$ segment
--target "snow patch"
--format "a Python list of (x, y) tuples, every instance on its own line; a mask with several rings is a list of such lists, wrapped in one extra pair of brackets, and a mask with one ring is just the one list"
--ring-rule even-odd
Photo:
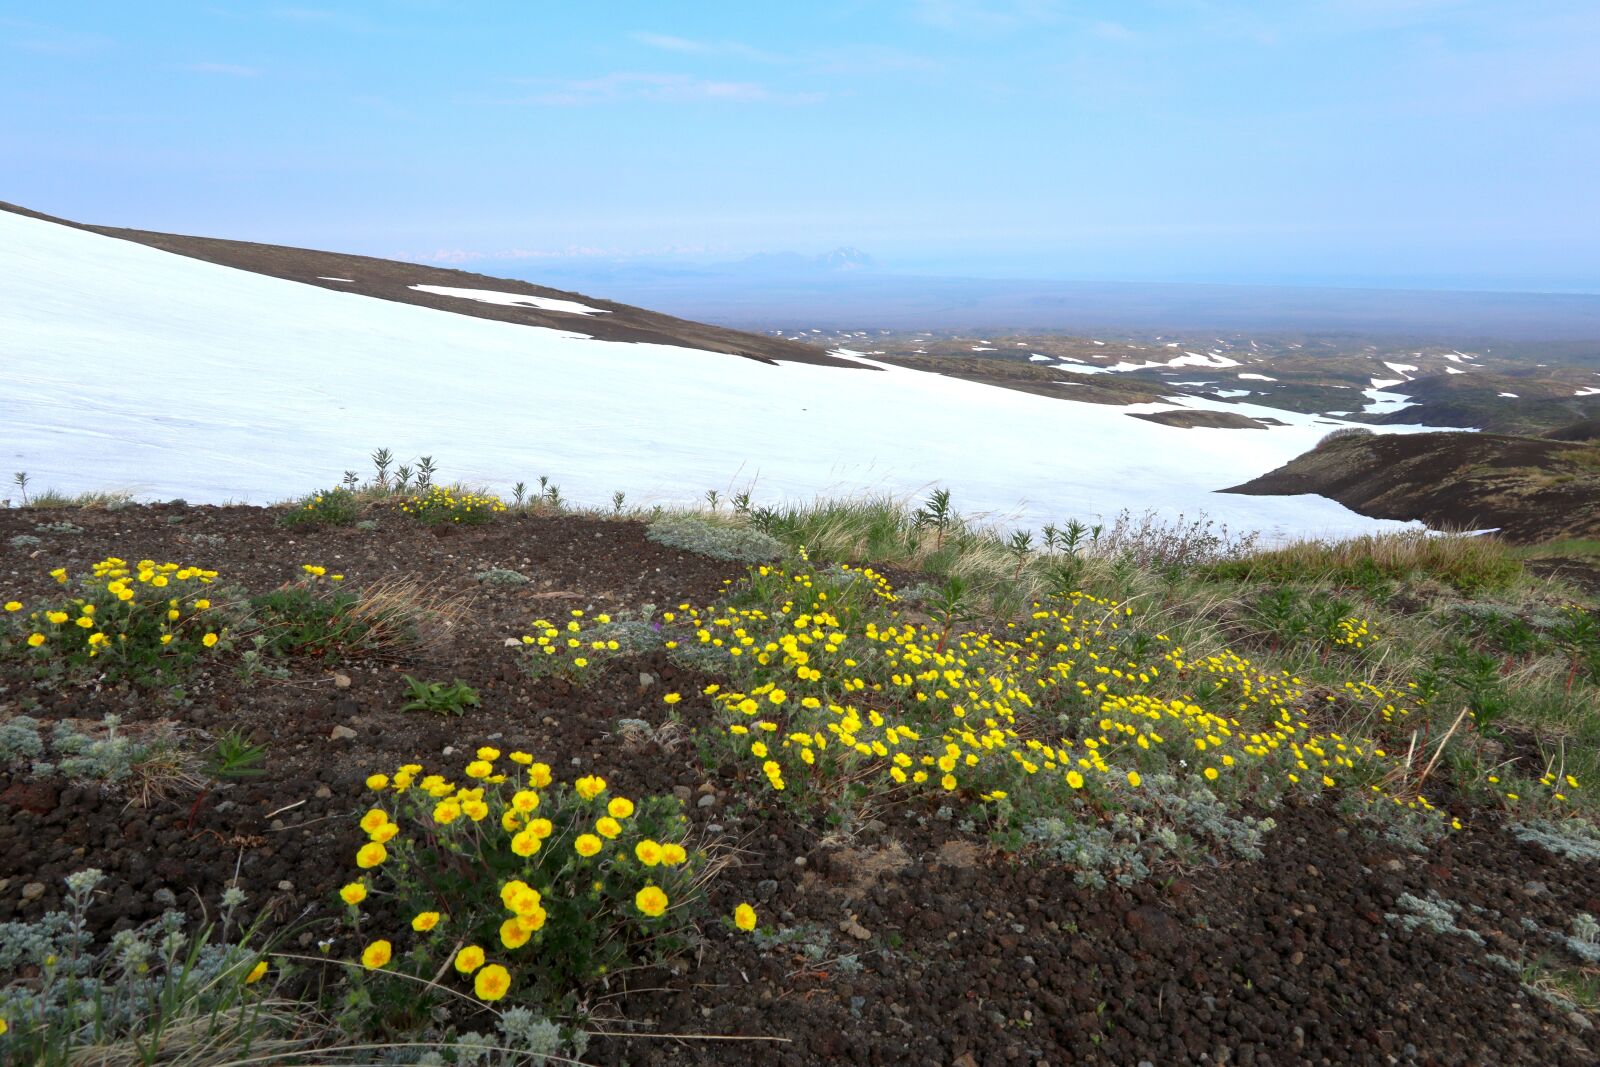
[(610, 313), (602, 309), (595, 308), (576, 302), (527, 294), (507, 293), (490, 290), (472, 289), (419, 284), (410, 286), (412, 290), (505, 306), (529, 307), (541, 310), (584, 315)]

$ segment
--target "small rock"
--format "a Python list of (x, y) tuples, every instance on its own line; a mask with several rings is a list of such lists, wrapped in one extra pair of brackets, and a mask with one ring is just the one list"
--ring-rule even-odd
[(769, 899), (776, 894), (779, 887), (778, 882), (774, 879), (765, 879), (758, 882), (756, 888), (756, 894), (759, 899), (764, 901)]
[(456, 749), (452, 746), (447, 745), (442, 751), (442, 755), (447, 757), (456, 754)]
[(1591, 1030), (1594, 1026), (1593, 1022), (1582, 1013), (1578, 1011), (1571, 1011), (1567, 1017), (1569, 1022), (1581, 1029), (1586, 1030)]
[(342, 672), (336, 672), (333, 676), (333, 680), (336, 688), (343, 689), (351, 688), (352, 680), (349, 675)]
[(322, 784), (317, 787), (314, 793), (315, 798), (320, 799), (327, 799), (332, 797), (332, 791), (327, 785)]
[(44, 894), (47, 888), (45, 884), (41, 882), (33, 882), (25, 884), (21, 892), (21, 897), (24, 902), (30, 902), (41, 898)]
[(854, 919), (849, 919), (839, 924), (840, 931), (853, 938), (860, 941), (870, 940), (872, 936), (871, 932)]
[(1404, 869), (1404, 865), (1402, 861), (1397, 858), (1385, 861), (1382, 865), (1385, 870), (1392, 872), (1399, 872)]
[(542, 720), (542, 725), (549, 727), (553, 727), (557, 725), (556, 719), (550, 716), (545, 716)]
[(503, 642), (504, 647), (511, 648), (517, 648), (521, 647), (522, 643), (518, 638), (506, 638)]
[(287, 880), (282, 880), (277, 883), (277, 889), (282, 892), (292, 892), (294, 888), (294, 882)]
[(281, 831), (286, 827), (282, 819), (273, 819), (268, 828), (274, 831)]
[(697, 801), (697, 807), (701, 809), (707, 809), (712, 807), (717, 803), (717, 799), (714, 794), (702, 794)]
[(650, 673), (646, 672), (641, 672), (639, 676), (639, 682), (640, 688), (645, 689), (650, 687), (654, 684), (655, 680), (654, 676)]
[(330, 740), (350, 740), (354, 739), (358, 736), (356, 731), (345, 726), (341, 725), (335, 725), (330, 734)]
[(155, 904), (163, 908), (174, 908), (177, 904), (177, 898), (174, 891), (166, 887), (160, 887), (153, 892), (152, 899)]
[(706, 827), (706, 832), (709, 834), (719, 834), (724, 832), (724, 826), (719, 823), (709, 823)]
[(672, 792), (675, 798), (683, 803), (689, 802), (692, 798), (693, 794), (691, 789), (686, 786), (674, 786)]

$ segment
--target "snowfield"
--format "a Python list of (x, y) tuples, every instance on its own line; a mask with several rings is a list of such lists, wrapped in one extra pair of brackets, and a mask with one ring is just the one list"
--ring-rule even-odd
[(489, 290), (460, 288), (421, 284), (408, 287), (417, 291), (507, 306), (519, 306), (543, 310), (583, 315), (598, 314), (609, 314), (607, 310), (594, 308), (578, 302), (527, 294), (511, 293)]
[(1126, 416), (1124, 410), (1159, 410), (1181, 405), (1155, 404), (1128, 409), (1070, 402), (903, 369), (855, 370), (796, 364), (774, 366), (724, 354), (655, 345), (597, 341), (575, 333), (481, 319), (252, 274), (0, 211), (0, 410), (7, 471), (26, 470), (41, 490), (127, 489), (152, 498), (267, 503), (335, 484), (347, 468), (366, 472), (370, 450), (385, 445), (403, 459), (433, 454), (442, 476), (505, 491), (511, 482), (548, 475), (573, 502), (599, 504), (621, 489), (632, 503), (697, 501), (707, 489), (750, 490), (758, 503), (877, 491), (922, 496), (935, 484), (948, 487), (961, 510), (1028, 524), (1109, 516), (1124, 508), (1212, 516), (1234, 527), (1276, 534), (1345, 534), (1405, 525), (1366, 519), (1323, 497), (1245, 497), (1211, 492), (1258, 476), (1310, 448), (1331, 428), (1329, 420), (1247, 405), (1214, 406), (1292, 423), (1264, 430), (1180, 429)]

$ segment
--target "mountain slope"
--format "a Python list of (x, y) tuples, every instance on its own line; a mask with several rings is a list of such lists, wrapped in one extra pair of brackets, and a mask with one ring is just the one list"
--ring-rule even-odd
[(933, 484), (948, 487), (963, 508), (1031, 525), (1152, 508), (1170, 517), (1204, 512), (1234, 528), (1286, 533), (1346, 533), (1386, 527), (1322, 498), (1275, 499), (1217, 495), (1213, 490), (1247, 480), (1310, 448), (1328, 427), (1314, 417), (1283, 413), (1286, 424), (1255, 431), (1242, 449), (1238, 430), (1170, 427), (1126, 417), (1129, 408), (1078, 404), (891, 366), (868, 374), (820, 364), (732, 359), (720, 352), (590, 337), (600, 314), (562, 313), (561, 330), (354, 294), (226, 267), (16, 213), (0, 212), (0, 409), (7, 414), (6, 460), (42, 485), (70, 491), (112, 487), (200, 502), (280, 499), (335, 482), (379, 445), (404, 458), (431, 453), (442, 465), (441, 476), (499, 488), (549, 475), (574, 502), (599, 504), (622, 490), (631, 503), (680, 502), (749, 489), (758, 504), (862, 492), (924, 495)]
[(686, 320), (631, 306), (514, 280), (378, 258), (250, 242), (89, 225), (49, 216), (1, 201), (0, 210), (143, 245), (211, 263), (314, 286), (494, 320), (559, 329), (574, 329), (573, 314), (421, 291), (417, 285), (505, 294), (523, 294), (542, 299), (575, 302), (604, 312), (583, 315), (582, 332), (603, 340), (674, 345), (698, 350), (734, 354), (767, 362), (782, 361), (864, 369), (862, 364), (829, 355), (817, 347)]
[(1428, 526), (1461, 529), (1499, 529), (1507, 540), (1528, 543), (1565, 538), (1600, 538), (1600, 449), (1553, 441), (1492, 434), (1439, 432), (1401, 435), (1356, 435), (1330, 440), (1281, 467), (1225, 492), (1258, 495), (1321, 494), (1368, 516), (1424, 521)]

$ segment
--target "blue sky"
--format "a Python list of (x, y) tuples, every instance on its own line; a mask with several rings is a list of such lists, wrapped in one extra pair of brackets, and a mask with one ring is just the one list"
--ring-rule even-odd
[(756, 252), (860, 246), (891, 270), (1008, 277), (1402, 285), (1600, 291), (1600, 5), (1591, 0), (1130, 0), (1122, 3), (815, 0), (804, 4), (580, 2), (449, 3), (396, 0), (381, 4), (0, 3), (0, 198), (90, 221), (457, 262), (552, 258), (728, 259)]

